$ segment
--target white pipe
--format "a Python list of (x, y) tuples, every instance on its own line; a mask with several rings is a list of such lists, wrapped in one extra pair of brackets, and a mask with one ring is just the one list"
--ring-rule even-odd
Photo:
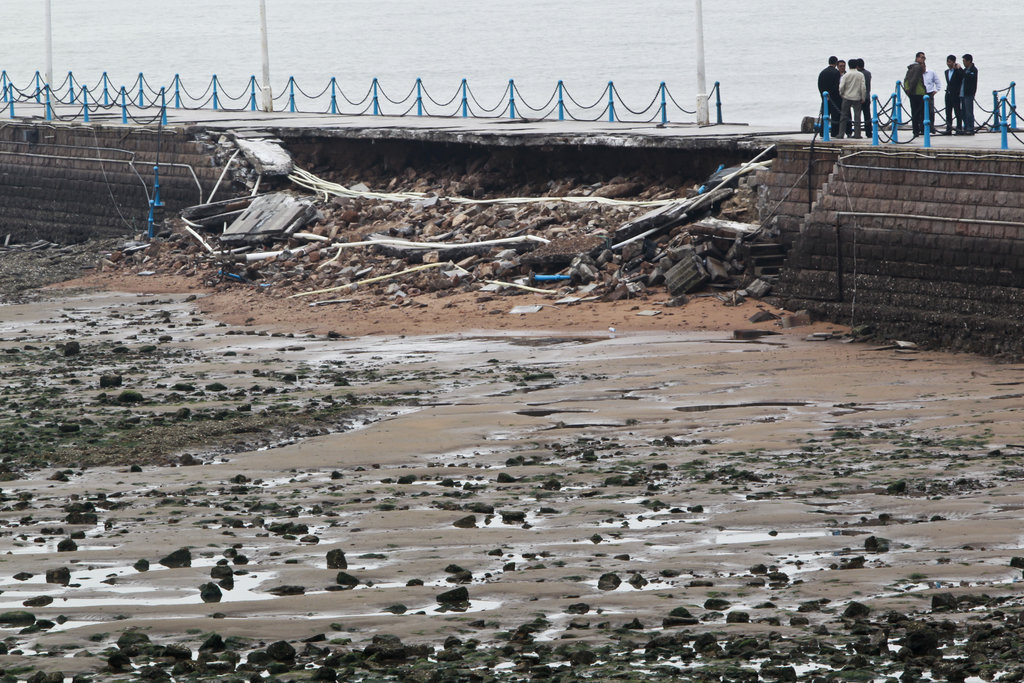
[(239, 147), (233, 154), (225, 166), (216, 184), (210, 194), (206, 202), (207, 203), (212, 203), (213, 198), (225, 176), (231, 164), (242, 150)]
[(273, 99), (270, 81), (270, 71), (267, 26), (266, 11), (266, 0), (260, 0), (259, 5), (260, 30), (261, 34), (262, 82), (261, 98), (262, 110), (266, 112), (273, 112)]
[(702, 0), (695, 0), (696, 12), (696, 39), (697, 61), (697, 93), (696, 97), (697, 121), (698, 126), (705, 126), (710, 124), (707, 96), (704, 41), (703, 24)]

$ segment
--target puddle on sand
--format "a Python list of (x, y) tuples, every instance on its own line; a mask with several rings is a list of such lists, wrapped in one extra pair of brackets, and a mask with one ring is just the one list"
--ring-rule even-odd
[(744, 543), (762, 543), (807, 538), (812, 538), (842, 535), (840, 530), (824, 529), (819, 529), (796, 531), (768, 531), (746, 530), (726, 530), (718, 530), (713, 536), (703, 541), (705, 543), (720, 545), (724, 545)]

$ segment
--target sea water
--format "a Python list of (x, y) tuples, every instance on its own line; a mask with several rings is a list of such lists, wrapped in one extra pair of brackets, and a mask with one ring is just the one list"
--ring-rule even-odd
[[(512, 78), (527, 104), (538, 108), (549, 99), (559, 79), (580, 104), (604, 103), (608, 80), (614, 82), (626, 105), (637, 110), (650, 104), (663, 80), (679, 104), (692, 111), (696, 94), (695, 1), (683, 0), (266, 0), (272, 89), (280, 94), (291, 75), (305, 92), (319, 93), (334, 76), (346, 97), (363, 99), (374, 76), (393, 99), (406, 97), (420, 76), (429, 95), (440, 102), (452, 98), (464, 77), (483, 106), (494, 106)], [(817, 113), (816, 77), (829, 55), (864, 58), (873, 75), (874, 93), (887, 98), (918, 50), (927, 52), (930, 66), (941, 73), (947, 54), (973, 53), (980, 71), (979, 102), (990, 109), (991, 92), (1024, 75), (1024, 3), (972, 3), (927, 0), (867, 0), (857, 3), (810, 3), (803, 0), (704, 0), (703, 9), (707, 86), (720, 81), (724, 120), (794, 130), (803, 116)], [(70, 69), (82, 83), (94, 84), (105, 70), (115, 83), (132, 83), (141, 71), (154, 86), (169, 83), (176, 72), (190, 91), (202, 92), (217, 73), (225, 97), (243, 97), (250, 74), (261, 75), (258, 0), (178, 0), (172, 3), (147, 0), (52, 0), (54, 82), (61, 82)], [(20, 86), (45, 66), (44, 0), (1, 0), (0, 5), (0, 66)], [(675, 113), (672, 120), (693, 120)]]

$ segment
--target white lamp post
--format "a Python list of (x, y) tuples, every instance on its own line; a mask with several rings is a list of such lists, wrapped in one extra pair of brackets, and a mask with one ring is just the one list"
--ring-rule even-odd
[(46, 85), (52, 85), (53, 81), (53, 60), (52, 37), (52, 23), (51, 0), (45, 0), (44, 9), (45, 7), (45, 36), (46, 66), (44, 76)]
[(270, 74), (266, 11), (266, 0), (260, 0), (259, 5), (259, 10), (261, 38), (262, 76), (261, 107), (264, 112), (273, 112), (273, 99), (270, 81)]
[(697, 89), (696, 102), (697, 122), (698, 126), (705, 126), (710, 124), (706, 87), (702, 9), (702, 0), (695, 0), (696, 10), (696, 27), (697, 69)]

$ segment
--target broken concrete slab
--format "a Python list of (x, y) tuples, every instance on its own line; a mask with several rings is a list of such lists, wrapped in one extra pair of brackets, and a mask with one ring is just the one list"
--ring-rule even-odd
[(318, 212), (312, 200), (300, 199), (282, 192), (257, 197), (247, 209), (235, 219), (220, 237), (221, 242), (230, 245), (263, 243), (291, 234), (314, 218)]
[(270, 176), (288, 176), (294, 169), (294, 163), (290, 153), (285, 150), (280, 140), (266, 138), (256, 139), (236, 138), (235, 143), (246, 159), (259, 174)]

